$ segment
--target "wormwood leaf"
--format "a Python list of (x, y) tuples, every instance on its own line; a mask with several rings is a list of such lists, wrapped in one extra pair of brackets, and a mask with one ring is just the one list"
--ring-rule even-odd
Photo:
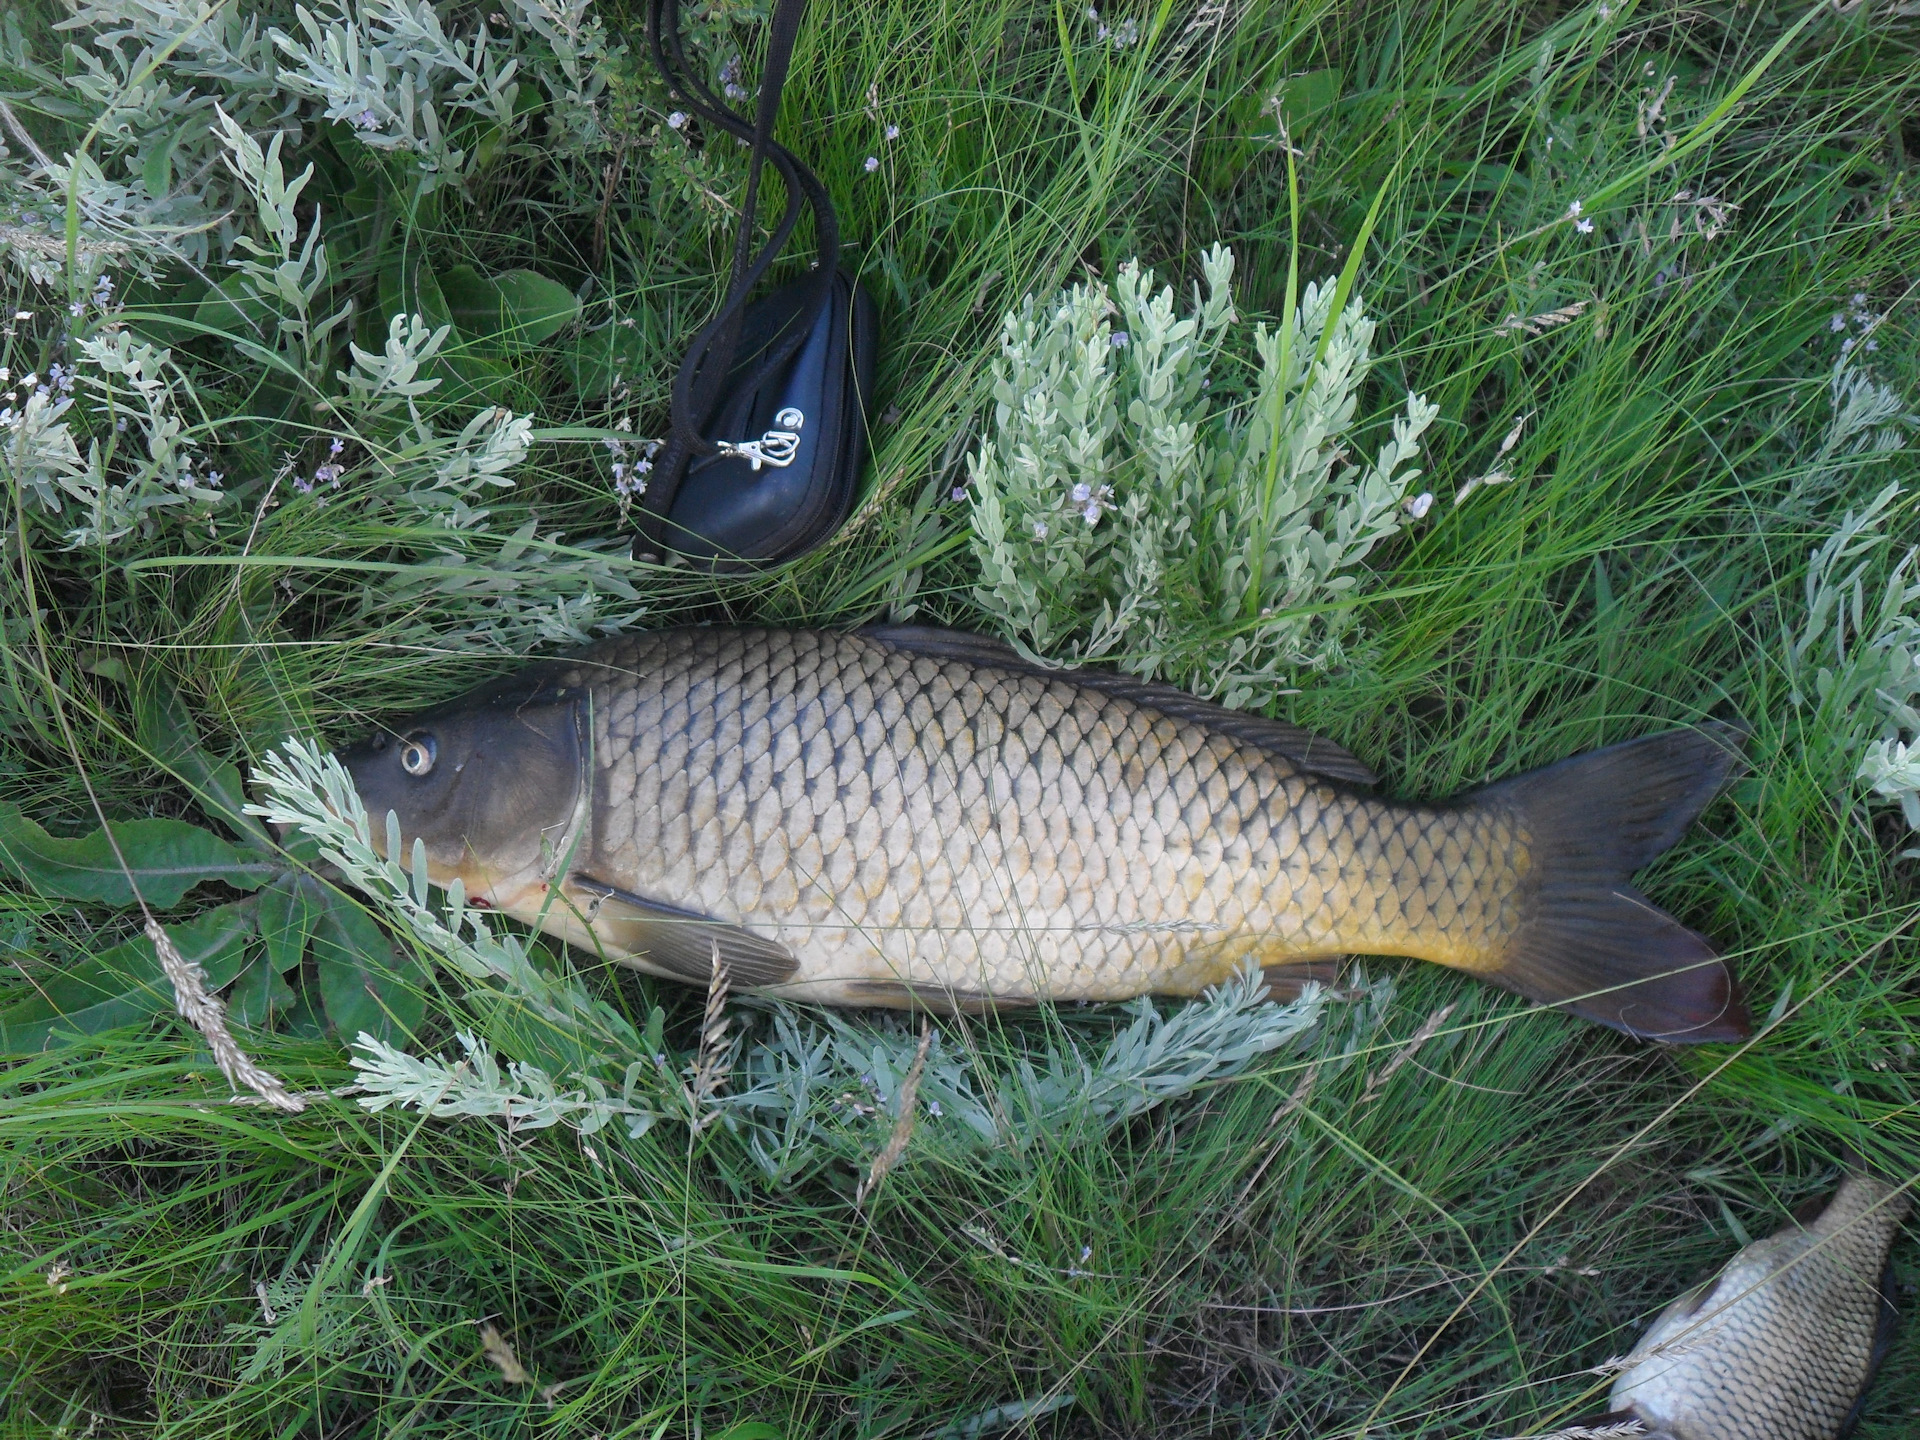
[(162, 909), (175, 905), (189, 889), (214, 879), (240, 890), (255, 890), (276, 872), (276, 866), (255, 858), (207, 830), (176, 819), (149, 819), (115, 823), (110, 828), (128, 868), (124, 872), (104, 829), (79, 838), (55, 837), (13, 805), (0, 801), (0, 867), (45, 897), (118, 906), (132, 905), (136, 899), (127, 871), (147, 904)]
[[(174, 1009), (175, 996), (151, 941), (143, 935), (115, 946), (41, 984), (37, 994), (0, 1011), (0, 1055), (35, 1054), (73, 1037), (88, 1036)], [(249, 898), (211, 910), (168, 931), (185, 961), (199, 963), (210, 991), (228, 985), (241, 970), (255, 925), (257, 902)]]

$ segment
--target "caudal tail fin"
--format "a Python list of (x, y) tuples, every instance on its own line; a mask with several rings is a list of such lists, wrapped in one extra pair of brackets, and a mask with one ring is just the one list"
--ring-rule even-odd
[(1475, 792), (1466, 803), (1500, 806), (1518, 814), (1531, 836), (1532, 880), (1528, 915), (1488, 979), (1533, 999), (1632, 1035), (1678, 1043), (1742, 1040), (1751, 1034), (1751, 1016), (1733, 978), (1711, 943), (1656, 907), (1628, 883), (1631, 875), (1674, 844), (1740, 765), (1741, 731), (1718, 723), (1657, 734), (1582, 755)]

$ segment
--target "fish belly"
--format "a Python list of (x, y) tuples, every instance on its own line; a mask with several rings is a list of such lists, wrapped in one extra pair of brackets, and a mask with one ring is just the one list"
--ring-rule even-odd
[(853, 633), (695, 630), (635, 636), (593, 688), (597, 796), (576, 873), (779, 940), (799, 963), (779, 994), (835, 1003), (1121, 999), (1148, 992), (1196, 993), (1250, 960), (1265, 966), (1353, 951), (1411, 955), (1476, 969), (1517, 922), (1526, 841), (1507, 815), (1394, 806), (1343, 790), (1256, 746), (1070, 680), (900, 652)]

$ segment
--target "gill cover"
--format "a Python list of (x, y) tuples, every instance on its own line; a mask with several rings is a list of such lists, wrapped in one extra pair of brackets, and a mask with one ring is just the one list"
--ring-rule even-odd
[(584, 686), (567, 684), (547, 666), (484, 686), (447, 705), (400, 722), (341, 756), (371, 817), (375, 844), (384, 847), (387, 811), (398, 816), (405, 865), (417, 838), (425, 843), (431, 878), (440, 885), (461, 877), (472, 895), (484, 896), (497, 889), (515, 890), (551, 877), (579, 827), (589, 792)]

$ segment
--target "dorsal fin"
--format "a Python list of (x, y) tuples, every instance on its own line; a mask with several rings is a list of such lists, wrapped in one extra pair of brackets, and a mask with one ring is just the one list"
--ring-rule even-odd
[(1277, 754), (1314, 773), (1352, 785), (1371, 786), (1379, 777), (1345, 748), (1294, 725), (1212, 704), (1175, 687), (1103, 669), (1054, 669), (1038, 665), (997, 638), (934, 627), (907, 625), (885, 625), (862, 628), (858, 633), (882, 645), (919, 654), (1062, 680), (1155, 709), (1172, 719), (1192, 721)]

